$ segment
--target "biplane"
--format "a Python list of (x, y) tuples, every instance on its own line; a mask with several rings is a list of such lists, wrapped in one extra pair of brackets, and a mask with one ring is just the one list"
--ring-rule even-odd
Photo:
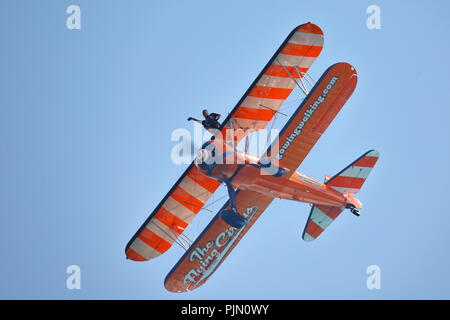
[[(190, 246), (164, 280), (165, 288), (172, 292), (186, 292), (199, 287), (207, 281), (275, 198), (293, 200), (308, 203), (312, 205), (302, 236), (305, 241), (314, 241), (346, 209), (358, 216), (363, 205), (354, 195), (360, 190), (379, 157), (379, 153), (374, 150), (368, 151), (334, 176), (326, 176), (323, 183), (296, 170), (353, 92), (357, 83), (357, 73), (352, 65), (342, 62), (330, 66), (316, 82), (307, 72), (322, 50), (324, 39), (322, 29), (311, 23), (306, 23), (293, 30), (272, 57), (221, 125), (219, 133), (204, 144), (193, 161), (126, 246), (126, 258), (137, 261), (146, 261), (157, 257), (165, 252), (176, 242), (183, 238), (183, 232), (222, 183), (226, 186), (229, 199)], [(237, 150), (236, 145), (252, 132), (263, 130), (277, 113), (284, 102), (296, 86), (304, 92), (305, 97), (281, 130), (278, 136), (260, 157)], [(310, 91), (306, 85), (307, 81), (310, 85)]]

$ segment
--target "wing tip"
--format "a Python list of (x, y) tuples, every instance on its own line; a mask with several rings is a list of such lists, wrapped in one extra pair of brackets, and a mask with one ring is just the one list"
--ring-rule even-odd
[(127, 247), (125, 251), (126, 258), (127, 260), (140, 261), (148, 261), (149, 259), (142, 256), (138, 253), (132, 249), (128, 247)]
[(380, 155), (379, 151), (372, 149), (373, 150), (369, 150), (365, 155), (366, 156), (377, 157), (378, 159)]
[(302, 236), (303, 240), (307, 242), (311, 242), (312, 241), (316, 239), (314, 238), (307, 233), (305, 232), (307, 231), (305, 231)]
[(171, 278), (172, 272), (170, 272), (166, 277), (164, 280), (164, 286), (167, 291), (174, 293), (182, 293), (191, 291), (189, 285), (184, 284), (180, 281)]
[(323, 32), (320, 27), (311, 22), (307, 22), (307, 23), (300, 25), (294, 29), (296, 30), (294, 31), (298, 31), (311, 33), (321, 35), (323, 36)]

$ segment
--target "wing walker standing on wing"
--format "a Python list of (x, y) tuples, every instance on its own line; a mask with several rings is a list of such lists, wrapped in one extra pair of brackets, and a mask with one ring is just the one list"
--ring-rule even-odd
[(208, 130), (216, 129), (216, 130), (220, 129), (220, 124), (218, 120), (220, 119), (221, 115), (216, 113), (211, 113), (210, 115), (208, 111), (209, 110), (205, 109), (201, 112), (205, 118), (205, 120), (199, 120), (190, 116), (187, 120), (190, 121), (192, 120), (201, 124), (202, 124), (205, 129)]

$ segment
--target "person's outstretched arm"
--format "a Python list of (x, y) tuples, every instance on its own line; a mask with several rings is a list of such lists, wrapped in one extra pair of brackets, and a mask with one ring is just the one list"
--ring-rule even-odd
[(191, 117), (190, 117), (186, 120), (191, 121), (192, 120), (201, 124), (202, 124), (202, 120), (199, 120), (195, 118)]

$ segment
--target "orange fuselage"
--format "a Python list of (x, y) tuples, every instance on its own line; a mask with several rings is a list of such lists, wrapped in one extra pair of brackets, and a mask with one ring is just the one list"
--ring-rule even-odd
[(229, 180), (235, 189), (250, 190), (271, 197), (292, 200), (320, 205), (324, 205), (341, 207), (345, 207), (349, 204), (353, 204), (357, 208), (362, 208), (361, 203), (354, 197), (350, 194), (341, 194), (325, 184), (315, 179), (297, 171), (293, 173), (287, 171), (280, 175), (271, 174), (265, 169), (257, 166), (260, 161), (259, 157), (250, 155), (246, 153), (234, 150), (224, 153), (220, 158), (222, 163), (216, 163), (208, 170), (198, 167), (203, 173), (219, 181)]

